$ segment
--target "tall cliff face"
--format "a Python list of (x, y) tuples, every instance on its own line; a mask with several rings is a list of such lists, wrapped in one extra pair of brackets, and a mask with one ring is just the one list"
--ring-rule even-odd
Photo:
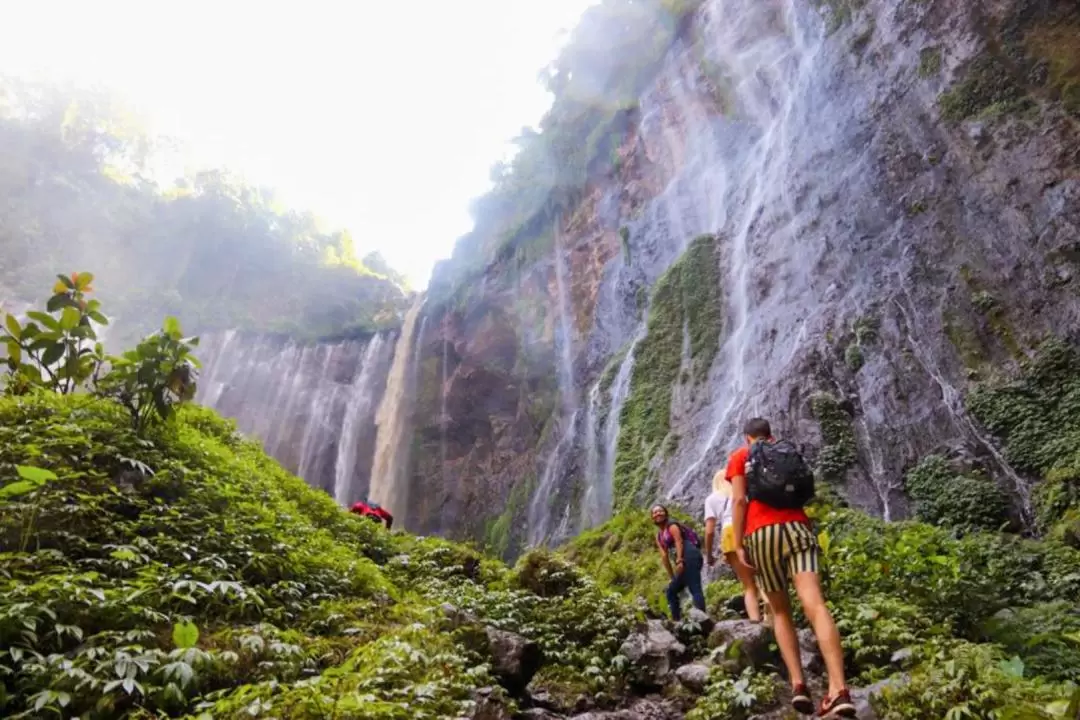
[(260, 442), (283, 466), (334, 496), (342, 504), (349, 504), (368, 496), (377, 432), (375, 415), (384, 394), (395, 343), (395, 334), (377, 334), (368, 339), (324, 344), (300, 344), (279, 338), (231, 332), (203, 336), (198, 354), (203, 365), (196, 400), (236, 420), (239, 430)]
[(621, 507), (660, 497), (697, 506), (747, 416), (769, 416), (779, 432), (804, 442), (809, 457), (851, 502), (887, 518), (904, 517), (903, 471), (931, 451), (965, 456), (1008, 487), (1020, 519), (1029, 513), (1027, 483), (1010, 469), (961, 402), (969, 384), (1009, 368), (1045, 336), (1073, 332), (1078, 313), (1076, 263), (1080, 224), (1080, 16), (1074, 2), (1017, 0), (975, 5), (948, 0), (833, 0), (818, 8), (804, 1), (709, 0), (691, 7), (635, 104), (624, 109), (610, 158), (568, 202), (502, 244), (477, 230), (435, 276), (424, 313), (429, 327), (418, 349), (410, 514), (417, 529), (482, 538), (501, 551), (575, 532)]

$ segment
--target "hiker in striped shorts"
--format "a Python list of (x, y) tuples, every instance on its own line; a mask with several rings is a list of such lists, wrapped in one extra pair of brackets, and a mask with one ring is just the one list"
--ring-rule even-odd
[(769, 421), (756, 417), (744, 425), (746, 444), (729, 457), (725, 478), (732, 483), (734, 542), (738, 560), (755, 569), (757, 585), (766, 595), (774, 617), (774, 633), (793, 686), (792, 706), (802, 714), (813, 715), (815, 708), (804, 678), (788, 592), (789, 583), (793, 584), (818, 641), (828, 674), (829, 688), (817, 711), (822, 718), (855, 717), (856, 710), (845, 684), (842, 649), (838, 630), (825, 603), (818, 575), (820, 547), (803, 507), (814, 497), (814, 477), (798, 451), (790, 442), (773, 440)]

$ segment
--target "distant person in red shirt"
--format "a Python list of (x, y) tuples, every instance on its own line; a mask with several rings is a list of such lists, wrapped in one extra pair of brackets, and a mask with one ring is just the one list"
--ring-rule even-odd
[(381, 523), (385, 522), (386, 529), (390, 530), (392, 526), (393, 518), (391, 514), (376, 503), (371, 503), (364, 501), (355, 503), (350, 509), (350, 512), (366, 517)]
[(812, 626), (827, 668), (829, 684), (828, 695), (821, 703), (818, 713), (822, 718), (855, 717), (856, 710), (845, 684), (843, 658), (840, 635), (825, 603), (818, 575), (820, 547), (803, 507), (814, 495), (814, 476), (792, 443), (774, 441), (768, 420), (754, 417), (744, 427), (747, 444), (730, 455), (725, 476), (732, 484), (735, 551), (739, 560), (755, 569), (758, 586), (764, 591), (774, 615), (774, 633), (793, 686), (792, 706), (802, 714), (814, 714), (814, 704), (805, 682), (787, 586), (793, 582), (804, 611)]

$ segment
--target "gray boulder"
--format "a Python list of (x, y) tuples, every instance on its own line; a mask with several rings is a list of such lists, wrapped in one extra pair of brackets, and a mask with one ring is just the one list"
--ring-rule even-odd
[(505, 688), (514, 695), (520, 695), (524, 690), (542, 663), (543, 659), (542, 651), (536, 643), (516, 634), (489, 627), (484, 629), (487, 635), (492, 661), (492, 669), (494, 674)]
[(708, 645), (713, 650), (710, 658), (713, 663), (724, 666), (734, 673), (740, 672), (747, 667), (760, 667), (774, 660), (773, 653), (770, 649), (771, 637), (769, 630), (760, 624), (744, 620), (730, 620), (717, 623), (709, 636)]
[(704, 693), (707, 684), (710, 671), (710, 667), (702, 663), (691, 663), (680, 667), (674, 672), (681, 685), (691, 692), (698, 694)]
[(808, 674), (819, 675), (823, 673), (825, 669), (824, 664), (817, 641), (812, 629), (808, 628), (804, 628), (798, 631), (798, 638), (801, 664), (803, 668)]
[(660, 620), (650, 620), (643, 629), (633, 633), (625, 640), (620, 649), (621, 654), (628, 658), (633, 668), (633, 677), (635, 684), (652, 687), (661, 687), (666, 683), (681, 657), (685, 654), (686, 648), (664, 626)]

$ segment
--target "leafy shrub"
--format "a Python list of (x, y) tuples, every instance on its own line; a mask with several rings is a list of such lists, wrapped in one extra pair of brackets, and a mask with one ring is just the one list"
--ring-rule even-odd
[(103, 350), (100, 343), (93, 343), (98, 338), (93, 324), (106, 325), (108, 320), (100, 311), (100, 301), (85, 299), (91, 291), (92, 274), (84, 272), (60, 276), (47, 303), (47, 312), (31, 311), (27, 313), (28, 321), (24, 327), (14, 315), (7, 314), (4, 319), (4, 328), (0, 329), (0, 342), (5, 348), (9, 377), (6, 389), (9, 393), (22, 394), (33, 388), (44, 388), (63, 393), (73, 392), (94, 376), (103, 359)]
[(1034, 357), (1022, 363), (1019, 375), (1010, 381), (981, 385), (965, 401), (973, 415), (1004, 442), (1004, 456), (1020, 472), (1040, 477), (1053, 487), (1040, 489), (1038, 524), (1042, 530), (1047, 531), (1068, 512), (1080, 493), (1080, 351), (1060, 340), (1052, 339), (1041, 345)]
[(1031, 673), (1057, 681), (1080, 681), (1080, 608), (1069, 602), (1042, 603), (1031, 607), (1005, 608), (986, 621), (983, 628), (986, 639), (999, 644), (1008, 652), (1022, 657)]
[(1069, 701), (1068, 691), (1024, 679), (1024, 664), (1017, 657), (1009, 661), (994, 647), (955, 641), (931, 643), (920, 650), (921, 662), (907, 680), (892, 684), (872, 699), (872, 705), (883, 720), (922, 720), (926, 718), (971, 719), (1021, 718), (1044, 719), (1068, 717), (1063, 712)]
[(845, 596), (841, 601), (831, 603), (834, 618), (841, 635), (845, 654), (845, 663), (852, 676), (871, 682), (883, 676), (881, 669), (888, 667), (892, 657), (897, 651), (921, 643), (927, 639), (943, 632), (942, 628), (935, 626), (922, 610), (896, 597), (880, 595), (870, 595), (858, 599)]
[(199, 338), (184, 338), (177, 320), (169, 316), (165, 322), (162, 330), (145, 338), (133, 349), (118, 357), (109, 357), (111, 369), (98, 385), (98, 391), (103, 395), (114, 399), (127, 409), (131, 416), (132, 429), (141, 436), (154, 418), (167, 422), (172, 416), (176, 405), (193, 399), (196, 391), (197, 360), (191, 353)]
[(993, 482), (985, 478), (962, 475), (953, 471), (942, 456), (932, 455), (925, 458), (906, 474), (905, 483), (908, 494), (915, 502), (915, 512), (920, 519), (933, 524), (955, 529), (961, 533), (979, 530), (997, 530), (1009, 522), (1009, 502), (1005, 493)]
[(756, 710), (766, 709), (774, 700), (776, 693), (775, 680), (769, 676), (760, 674), (751, 668), (746, 668), (738, 678), (731, 677), (723, 668), (716, 666), (711, 671), (705, 693), (686, 715), (687, 720), (710, 720), (714, 718), (724, 718), (730, 720), (745, 720)]

